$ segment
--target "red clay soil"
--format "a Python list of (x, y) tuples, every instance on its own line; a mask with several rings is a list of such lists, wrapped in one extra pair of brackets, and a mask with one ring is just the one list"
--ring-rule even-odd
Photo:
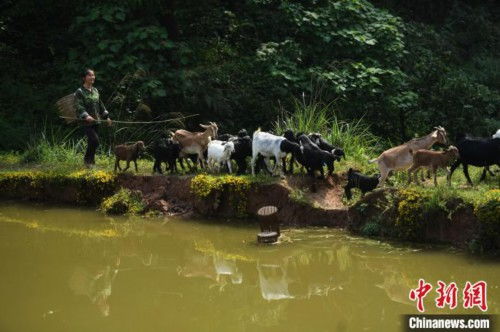
[[(289, 225), (345, 226), (347, 222), (347, 208), (341, 203), (342, 191), (339, 177), (331, 177), (327, 180), (314, 180), (304, 176), (288, 177), (288, 178), (277, 183), (269, 184), (254, 184), (249, 191), (246, 203), (248, 216), (254, 217), (259, 208), (266, 205), (273, 205), (279, 208), (278, 216), (282, 224)], [(231, 203), (231, 198), (227, 192), (219, 192), (211, 195), (205, 199), (200, 199), (190, 192), (191, 176), (169, 176), (153, 175), (141, 176), (122, 174), (118, 177), (120, 186), (133, 190), (138, 190), (142, 192), (145, 201), (149, 208), (159, 210), (165, 214), (185, 217), (189, 217), (195, 214), (207, 217), (235, 217), (237, 213)], [(290, 192), (297, 189), (303, 190), (309, 203), (296, 202), (289, 197)]]

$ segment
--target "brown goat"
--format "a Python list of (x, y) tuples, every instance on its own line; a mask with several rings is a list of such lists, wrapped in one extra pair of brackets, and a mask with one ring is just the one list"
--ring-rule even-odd
[(413, 162), (412, 166), (408, 170), (408, 183), (412, 182), (411, 181), (411, 173), (415, 171), (415, 183), (419, 184), (418, 183), (418, 179), (416, 171), (421, 167), (425, 167), (432, 171), (434, 176), (434, 183), (436, 187), (437, 185), (436, 173), (438, 168), (442, 168), (446, 169), (447, 173), (447, 177), (448, 185), (452, 184), (450, 180), (450, 170), (446, 167), (454, 160), (459, 157), (458, 149), (454, 146), (450, 146), (447, 150), (443, 151), (434, 151), (422, 149), (414, 151), (410, 149), (409, 151), (413, 156)]
[(381, 176), (379, 180), (379, 186), (383, 185), (390, 171), (394, 170), (394, 171), (407, 169), (408, 167), (412, 165), (412, 154), (408, 152), (411, 150), (415, 151), (421, 149), (428, 149), (437, 142), (443, 144), (447, 144), (448, 141), (446, 132), (443, 127), (439, 126), (440, 127), (434, 127), (434, 130), (429, 134), (423, 137), (413, 139), (401, 145), (392, 148), (385, 151), (376, 158), (369, 161), (370, 162), (377, 162)]
[(114, 151), (116, 158), (114, 171), (118, 170), (122, 170), (119, 164), (120, 160), (126, 160), (126, 167), (122, 171), (126, 171), (129, 167), (130, 161), (134, 162), (136, 172), (138, 172), (137, 162), (136, 161), (139, 156), (139, 153), (145, 150), (145, 146), (143, 141), (138, 141), (135, 143), (126, 145), (124, 144), (118, 145), (114, 147)]
[(186, 130), (180, 129), (176, 131), (173, 135), (173, 140), (177, 141), (181, 146), (180, 157), (184, 157), (190, 154), (198, 154), (198, 161), (203, 169), (204, 165), (204, 152), (207, 150), (209, 142), (217, 137), (218, 128), (215, 122), (210, 122), (209, 125), (200, 124), (200, 126), (206, 130), (203, 132), (190, 132)]

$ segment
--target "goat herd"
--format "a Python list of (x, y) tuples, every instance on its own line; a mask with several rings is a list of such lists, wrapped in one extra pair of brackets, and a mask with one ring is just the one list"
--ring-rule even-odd
[[(228, 134), (218, 135), (218, 126), (211, 121), (208, 125), (199, 125), (206, 130), (202, 132), (191, 132), (181, 129), (174, 132), (171, 138), (164, 137), (154, 142), (152, 151), (154, 158), (153, 172), (162, 173), (162, 163), (166, 163), (166, 169), (172, 173), (177, 172), (177, 160), (184, 170), (183, 160), (191, 161), (212, 172), (221, 172), (221, 166), (227, 166), (229, 173), (233, 172), (231, 160), (235, 161), (237, 168), (236, 172), (238, 175), (247, 173), (247, 157), (251, 157), (251, 171), (252, 175), (261, 170), (267, 171), (272, 174), (284, 176), (285, 173), (293, 173), (294, 164), (298, 162), (310, 176), (315, 177), (317, 171), (321, 174), (320, 178), (324, 178), (324, 165), (328, 170), (328, 176), (334, 172), (334, 162), (346, 157), (343, 150), (330, 144), (319, 134), (295, 133), (291, 130), (287, 130), (282, 137), (256, 129), (251, 138), (245, 129), (240, 130), (236, 136)], [(411, 174), (415, 175), (414, 180), (418, 183), (416, 171), (423, 167), (433, 172), (435, 186), (437, 169), (442, 168), (446, 169), (448, 184), (450, 184), (452, 172), (461, 164), (467, 181), (472, 185), (468, 172), (468, 165), (484, 167), (481, 181), (486, 175), (486, 171), (493, 175), (489, 168), (492, 164), (500, 166), (500, 129), (490, 138), (475, 138), (464, 135), (457, 135), (456, 144), (443, 151), (428, 150), (436, 143), (449, 145), (447, 134), (443, 127), (436, 127), (428, 135), (414, 139), (385, 151), (376, 158), (369, 161), (378, 163), (380, 174), (370, 177), (350, 168), (347, 174), (348, 182), (345, 188), (347, 198), (351, 197), (350, 188), (359, 188), (364, 193), (382, 185), (391, 171), (408, 170), (408, 183), (411, 182)], [(143, 141), (128, 145), (119, 145), (115, 147), (116, 162), (114, 170), (120, 169), (119, 160), (127, 161), (126, 171), (133, 160), (137, 171), (136, 159), (145, 148)], [(291, 157), (287, 168), (286, 158), (290, 153)], [(270, 162), (270, 158), (275, 160), (274, 169)], [(451, 170), (446, 167), (451, 164)]]

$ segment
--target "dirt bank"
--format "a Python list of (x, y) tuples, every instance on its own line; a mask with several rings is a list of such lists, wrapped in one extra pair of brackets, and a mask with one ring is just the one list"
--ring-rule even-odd
[[(272, 183), (253, 183), (244, 195), (246, 200), (244, 209), (247, 216), (253, 217), (258, 209), (265, 205), (276, 205), (279, 209), (279, 218), (283, 224), (303, 226), (307, 225), (343, 227), (347, 225), (347, 209), (341, 202), (341, 189), (337, 184), (335, 179), (331, 179), (327, 182), (323, 181), (313, 181), (305, 177), (294, 177)], [(148, 206), (159, 210), (168, 215), (191, 216), (197, 214), (206, 217), (234, 217), (238, 214), (232, 199), (230, 190), (223, 190), (215, 191), (205, 198), (198, 197), (191, 190), (191, 176), (138, 176), (127, 174), (123, 174), (118, 177), (118, 183), (120, 187), (141, 191)], [(290, 193), (295, 190), (299, 190), (307, 195), (307, 201), (297, 201), (290, 198)]]
[(0, 173), (0, 199), (19, 199), (79, 205), (98, 206), (104, 199), (113, 195), (121, 188), (136, 191), (148, 210), (158, 211), (168, 216), (214, 218), (229, 218), (242, 217), (255, 220), (256, 211), (262, 206), (273, 205), (279, 207), (279, 218), (282, 225), (344, 227), (356, 234), (384, 239), (390, 238), (423, 243), (445, 243), (469, 249), (474, 252), (498, 255), (500, 251), (500, 189), (485, 191), (476, 201), (457, 196), (457, 192), (417, 187), (380, 189), (366, 195), (349, 208), (343, 204), (343, 179), (336, 175), (325, 180), (314, 180), (306, 176), (292, 176), (285, 179), (206, 175), (186, 176), (136, 175), (129, 173), (116, 174), (102, 171), (77, 171), (67, 174), (31, 171), (19, 171)]

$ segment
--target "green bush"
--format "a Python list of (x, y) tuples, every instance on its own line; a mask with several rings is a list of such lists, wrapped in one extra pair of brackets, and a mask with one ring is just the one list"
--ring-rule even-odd
[(118, 192), (102, 201), (100, 208), (104, 213), (112, 215), (121, 215), (125, 214), (130, 215), (138, 214), (143, 212), (145, 207), (142, 199), (142, 195), (140, 192), (122, 188)]
[(494, 189), (487, 192), (481, 200), (477, 204), (474, 211), (479, 221), (479, 233), (478, 237), (474, 243), (473, 249), (482, 252), (500, 252), (500, 189)]

